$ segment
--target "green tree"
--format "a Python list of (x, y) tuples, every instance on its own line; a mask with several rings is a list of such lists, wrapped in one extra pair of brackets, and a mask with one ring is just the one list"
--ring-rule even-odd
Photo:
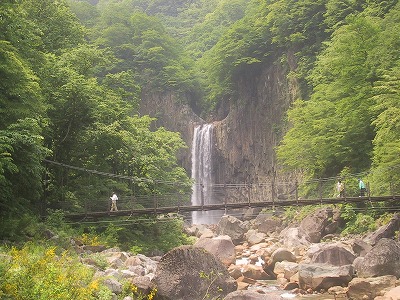
[(372, 184), (378, 194), (391, 192), (396, 193), (400, 191), (399, 181), (400, 175), (400, 162), (399, 157), (400, 137), (399, 132), (400, 121), (399, 117), (400, 107), (400, 67), (398, 58), (399, 56), (400, 42), (398, 38), (398, 33), (400, 29), (400, 17), (399, 8), (399, 4), (389, 13), (388, 13), (382, 23), (383, 30), (379, 36), (378, 46), (371, 56), (371, 60), (377, 62), (377, 75), (380, 79), (375, 83), (372, 97), (374, 104), (372, 110), (378, 115), (373, 122), (376, 132), (374, 140), (374, 145), (372, 175)]
[[(327, 46), (326, 50), (318, 57), (317, 64), (310, 78), (315, 88), (310, 100), (294, 107), (289, 114), (289, 120), (293, 125), (278, 150), (278, 156), (287, 166), (296, 168), (300, 167), (312, 176), (331, 176), (337, 174), (346, 166), (350, 167), (357, 172), (369, 168), (372, 149), (373, 129), (371, 123), (373, 116), (370, 111), (372, 87), (376, 79), (372, 74), (375, 67), (373, 62), (369, 60), (369, 54), (378, 45), (379, 27), (376, 19), (362, 16), (358, 16), (348, 20), (349, 25), (343, 26), (334, 32), (332, 40)], [(297, 157), (301, 162), (294, 161), (293, 157)], [(296, 143), (301, 140), (301, 145)]]
[(59, 53), (66, 49), (72, 48), (83, 42), (83, 28), (78, 21), (77, 17), (71, 12), (65, 0), (54, 1), (52, 0), (23, 0), (21, 4), (26, 11), (27, 19), (34, 23), (40, 33), (41, 43), (41, 48), (43, 52)]
[(9, 125), (15, 122), (20, 118), (33, 117), (39, 118), (44, 112), (44, 106), (42, 100), (40, 87), (37, 78), (29, 67), (29, 64), (19, 55), (18, 50), (6, 41), (0, 41), (0, 76), (2, 79), (0, 83), (0, 116), (1, 114), (0, 128), (4, 128)]

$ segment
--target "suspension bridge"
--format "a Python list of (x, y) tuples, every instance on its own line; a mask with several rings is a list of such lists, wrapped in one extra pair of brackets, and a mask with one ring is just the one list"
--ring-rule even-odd
[[(367, 182), (367, 193), (361, 197), (357, 195), (357, 178), (367, 174), (354, 174), (347, 176), (346, 180), (353, 183), (352, 192), (350, 186), (340, 198), (337, 194), (334, 187), (337, 181), (337, 177), (319, 179), (308, 182), (307, 184), (316, 187), (318, 196), (313, 198), (306, 198), (299, 196), (301, 189), (297, 182), (287, 182), (278, 181), (273, 178), (269, 181), (253, 183), (210, 184), (206, 186), (200, 183), (193, 185), (192, 189), (198, 189), (201, 197), (200, 205), (193, 205), (191, 201), (192, 192), (182, 192), (179, 188), (179, 183), (159, 181), (153, 181), (152, 184), (158, 184), (169, 185), (169, 193), (157, 194), (146, 193), (138, 194), (134, 192), (118, 195), (119, 199), (117, 203), (118, 211), (110, 211), (111, 201), (108, 194), (94, 197), (85, 197), (79, 201), (77, 209), (64, 215), (66, 219), (73, 222), (78, 222), (82, 220), (98, 220), (107, 218), (152, 215), (159, 216), (171, 214), (187, 214), (194, 212), (221, 211), (225, 213), (252, 208), (258, 208), (274, 210), (280, 207), (299, 207), (309, 205), (339, 204), (354, 203), (364, 206), (365, 202), (373, 205), (378, 202), (384, 202), (390, 204), (390, 209), (400, 210), (396, 204), (400, 196), (392, 192), (387, 195), (376, 195), (371, 193), (371, 188)], [(106, 173), (68, 165), (52, 161), (45, 160), (46, 163), (81, 172), (108, 177), (113, 179), (144, 182), (149, 179), (134, 178), (127, 176)], [(212, 202), (204, 195), (212, 195)]]
[[(118, 211), (110, 211), (110, 205), (109, 201), (103, 201), (103, 205), (104, 209), (96, 210), (89, 209), (89, 205), (85, 205), (85, 209), (83, 212), (66, 214), (66, 219), (72, 221), (85, 220), (91, 219), (96, 220), (104, 218), (130, 216), (155, 215), (182, 214), (194, 212), (214, 211), (218, 210), (227, 213), (239, 209), (258, 208), (274, 210), (280, 207), (299, 207), (309, 205), (342, 204), (351, 203), (360, 204), (362, 207), (366, 203), (373, 205), (377, 202), (383, 202), (393, 204), (400, 199), (400, 195), (371, 196), (369, 193), (364, 197), (356, 196), (348, 197), (345, 195), (342, 197), (324, 197), (305, 199), (297, 196), (297, 190), (291, 199), (285, 195), (280, 195), (265, 197), (265, 200), (254, 194), (254, 190), (259, 189), (263, 185), (236, 185), (214, 185), (213, 188), (215, 198), (223, 199), (222, 202), (214, 203), (206, 203), (204, 202), (200, 205), (192, 205), (190, 202), (190, 196), (179, 194), (137, 196), (121, 196), (117, 202)], [(226, 197), (227, 194), (236, 195), (233, 197)]]

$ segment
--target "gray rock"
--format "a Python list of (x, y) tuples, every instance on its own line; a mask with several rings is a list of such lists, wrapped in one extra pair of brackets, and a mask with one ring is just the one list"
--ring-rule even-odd
[(355, 255), (348, 250), (342, 246), (338, 244), (328, 244), (324, 245), (321, 245), (321, 249), (314, 253), (311, 259), (310, 263), (325, 263), (336, 266), (351, 265), (356, 257)]
[(251, 207), (251, 208), (246, 209), (243, 214), (243, 220), (247, 220), (247, 221), (255, 219), (253, 218), (258, 215), (262, 210), (262, 208), (255, 208)]
[(301, 288), (305, 290), (309, 288), (313, 290), (318, 291), (322, 289), (326, 290), (331, 287), (336, 286), (346, 285), (353, 279), (354, 271), (352, 265), (340, 266), (335, 266), (323, 264), (299, 264), (299, 284)]
[(287, 228), (283, 230), (280, 234), (281, 241), (284, 246), (288, 248), (295, 248), (305, 246), (309, 246), (310, 242), (300, 235), (299, 228), (295, 227), (291, 227), (293, 228)]
[(292, 262), (296, 262), (296, 258), (294, 254), (290, 251), (284, 248), (278, 248), (272, 253), (271, 258), (271, 263), (269, 264), (275, 265), (276, 262), (287, 261)]
[(357, 276), (365, 278), (370, 277), (374, 277), (386, 275), (393, 275), (400, 278), (400, 244), (393, 240), (384, 238), (379, 241), (365, 256), (363, 260), (358, 263), (356, 267)]
[(116, 280), (112, 278), (108, 278), (104, 281), (104, 285), (108, 287), (114, 294), (120, 294), (122, 292), (122, 288), (123, 288), (121, 283)]
[(375, 245), (380, 239), (385, 238), (391, 238), (395, 237), (396, 233), (396, 232), (400, 230), (400, 215), (396, 213), (389, 222), (388, 224), (384, 225), (379, 228), (374, 232), (367, 237), (366, 239), (371, 245)]
[(372, 246), (364, 241), (360, 239), (357, 239), (353, 241), (352, 245), (352, 249), (356, 255), (361, 256), (363, 256), (372, 249)]
[(224, 297), (229, 293), (236, 290), (237, 286), (236, 282), (229, 274), (226, 268), (219, 259), (209, 252), (202, 248), (190, 246), (182, 246), (173, 249), (164, 255), (159, 263), (153, 282), (157, 287), (157, 299), (169, 300), (201, 299), (207, 295), (207, 299), (215, 299)]
[(247, 240), (249, 244), (249, 245), (253, 245), (258, 244), (266, 240), (266, 235), (265, 233), (257, 232), (250, 232), (247, 236)]
[(347, 294), (348, 298), (356, 300), (370, 300), (374, 299), (377, 295), (381, 294), (380, 292), (386, 289), (395, 287), (396, 281), (396, 276), (380, 276), (382, 277), (368, 278), (354, 278), (348, 285), (348, 289)]
[(248, 231), (247, 227), (243, 222), (233, 216), (225, 215), (223, 216), (222, 216), (217, 226), (216, 231), (217, 235), (227, 235), (231, 237), (232, 241), (235, 245), (237, 245), (243, 241), (244, 234)]
[(155, 288), (154, 284), (151, 281), (150, 277), (146, 276), (139, 276), (131, 279), (130, 282), (136, 286), (140, 292), (144, 294), (148, 294), (153, 288)]
[(275, 217), (270, 214), (260, 213), (256, 218), (254, 222), (254, 227), (259, 231), (257, 232), (265, 233), (269, 233), (279, 231), (283, 222), (279, 219)]
[(236, 258), (235, 251), (235, 247), (230, 237), (228, 236), (219, 236), (214, 238), (203, 238), (198, 240), (194, 245), (196, 247), (200, 247), (205, 249), (214, 255), (221, 260), (224, 265), (228, 266), (235, 263)]
[(330, 218), (332, 218), (332, 210), (324, 209), (318, 209), (313, 213), (309, 215), (301, 221), (299, 228), (299, 232), (300, 236), (304, 236), (308, 241), (312, 243), (316, 243), (320, 242), (325, 232), (325, 228), (330, 222)]
[(298, 272), (299, 268), (299, 267), (298, 263), (285, 261), (281, 261), (283, 262), (277, 262), (275, 265), (274, 270), (273, 270), (276, 275), (281, 274), (288, 280), (290, 280), (291, 277)]

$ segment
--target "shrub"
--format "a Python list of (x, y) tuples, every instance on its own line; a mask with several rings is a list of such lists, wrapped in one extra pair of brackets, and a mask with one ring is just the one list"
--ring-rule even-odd
[(60, 255), (56, 255), (56, 247), (46, 248), (28, 243), (20, 250), (13, 248), (7, 253), (11, 258), (2, 269), (2, 277), (0, 290), (4, 298), (17, 299), (55, 300), (74, 299), (79, 299), (86, 300), (95, 299), (94, 294), (98, 291), (100, 282), (92, 277), (94, 271), (80, 264), (78, 260), (74, 259), (65, 252)]

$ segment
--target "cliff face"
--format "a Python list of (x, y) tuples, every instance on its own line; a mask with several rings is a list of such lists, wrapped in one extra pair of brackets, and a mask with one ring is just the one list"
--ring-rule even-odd
[(196, 125), (204, 123), (202, 119), (196, 115), (188, 105), (181, 103), (188, 103), (187, 99), (180, 99), (172, 92), (161, 93), (153, 92), (143, 92), (142, 97), (140, 112), (143, 115), (149, 115), (158, 119), (154, 124), (155, 127), (164, 127), (168, 130), (180, 133), (182, 138), (188, 146), (188, 148), (181, 151), (178, 156), (178, 159), (183, 167), (187, 170), (188, 174), (190, 174), (191, 164), (191, 147), (194, 129)]
[(277, 64), (266, 67), (257, 77), (248, 76), (242, 79), (238, 84), (239, 95), (238, 100), (229, 104), (228, 115), (222, 120), (215, 123), (215, 137), (216, 141), (215, 162), (216, 182), (227, 183), (231, 182), (252, 183), (270, 181), (278, 167), (276, 165), (274, 148), (278, 145), (284, 130), (284, 124), (283, 119), (290, 104), (297, 93), (296, 84), (288, 81), (286, 77), (287, 71)]
[[(295, 82), (288, 81), (286, 75), (288, 70), (277, 64), (271, 64), (256, 75), (251, 74), (242, 78), (237, 83), (239, 94), (237, 101), (227, 100), (220, 105), (214, 122), (214, 151), (213, 155), (214, 181), (218, 183), (254, 183), (267, 181), (274, 177), (277, 169), (274, 149), (277, 145), (282, 135), (283, 127), (283, 118), (290, 104), (297, 93), (297, 86)], [(189, 107), (178, 102), (173, 94), (144, 94), (141, 112), (158, 118), (157, 125), (161, 125), (172, 131), (180, 131), (189, 148), (181, 154), (181, 160), (186, 169), (190, 170), (191, 153), (190, 149), (192, 141), (194, 126), (205, 122), (193, 113)]]

